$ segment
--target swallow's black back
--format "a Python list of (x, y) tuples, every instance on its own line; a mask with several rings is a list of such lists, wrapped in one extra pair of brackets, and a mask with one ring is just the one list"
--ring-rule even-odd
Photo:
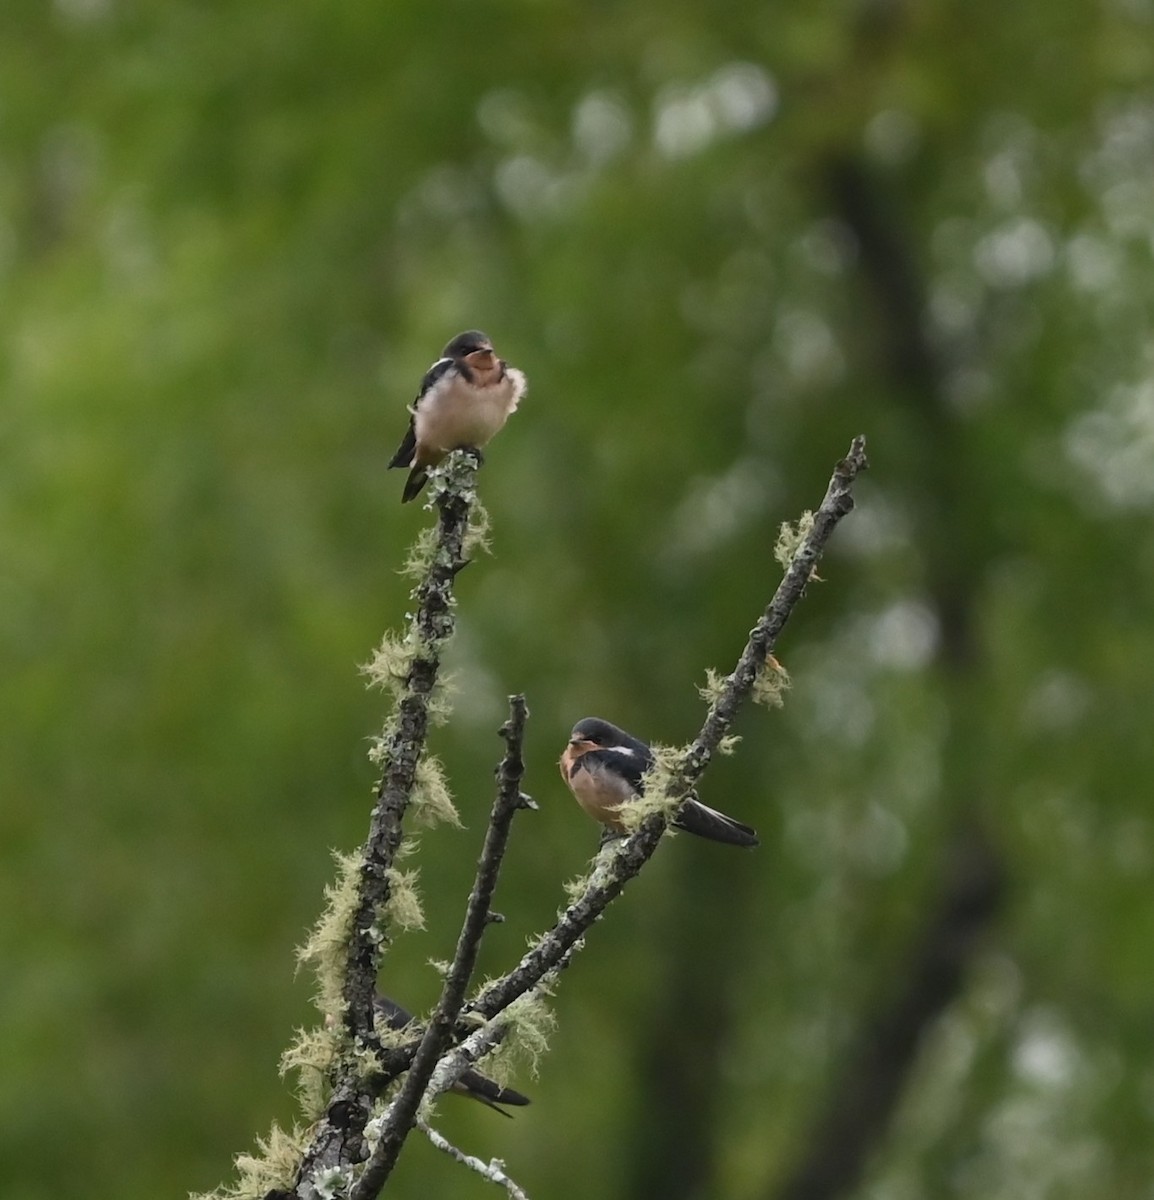
[(587, 718), (578, 722), (573, 730), (573, 734), (594, 742), (598, 748), (588, 751), (586, 756), (591, 764), (596, 763), (606, 766), (625, 778), (636, 791), (641, 792), (643, 788), (642, 781), (645, 774), (653, 765), (654, 761), (650, 746), (609, 722), (599, 718)]

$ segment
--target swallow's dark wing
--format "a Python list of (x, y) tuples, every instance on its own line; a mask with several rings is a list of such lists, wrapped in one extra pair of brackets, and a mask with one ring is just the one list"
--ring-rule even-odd
[(578, 764), (587, 761), (586, 766), (598, 764), (621, 776), (639, 793), (643, 790), (642, 781), (645, 774), (655, 761), (648, 746), (634, 739), (630, 745), (597, 748), (589, 751), (577, 760)]
[(419, 406), (423, 398), (444, 375), (454, 368), (454, 359), (443, 357), (433, 364), (424, 375), (412, 406), (414, 410)]
[(410, 418), (409, 427), (400, 446), (388, 464), (389, 468), (411, 466), (416, 448), (415, 420)]
[[(447, 357), (440, 359), (430, 367), (424, 376), (410, 411), (415, 413), (423, 398), (430, 390), (453, 366), (453, 360)], [(415, 420), (411, 417), (409, 427), (401, 444), (388, 465), (390, 468), (411, 466), (416, 448)]]

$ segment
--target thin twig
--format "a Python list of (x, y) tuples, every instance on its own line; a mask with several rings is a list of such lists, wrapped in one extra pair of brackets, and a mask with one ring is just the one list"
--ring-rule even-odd
[(448, 1141), (445, 1137), (422, 1120), (418, 1118), (417, 1126), (434, 1146), (457, 1161), (473, 1170), (492, 1183), (504, 1187), (512, 1200), (529, 1200), (528, 1194), (505, 1173), (503, 1161), (494, 1158), (487, 1163), (476, 1157), (465, 1153)]
[[(466, 562), (464, 547), (475, 497), (478, 458), (472, 450), (453, 454), (434, 484), (439, 517), (436, 544), (428, 570), (417, 587), (409, 634), (416, 651), (398, 703), (396, 719), (384, 740), (381, 775), (358, 881), (358, 894), (344, 964), (342, 1019), (347, 1047), (380, 1048), (374, 1027), (373, 1003), (382, 947), (379, 920), (391, 893), (390, 872), (402, 838), (402, 821), (409, 803), (428, 730), (430, 702), (439, 673), (441, 651), (455, 629), (453, 583)], [(315, 1200), (317, 1175), (361, 1162), (366, 1155), (363, 1132), (380, 1085), (366, 1076), (354, 1052), (343, 1054), (335, 1068), (330, 1101), (304, 1155), (294, 1190), (301, 1200)]]
[(523, 694), (509, 697), (510, 716), (499, 732), (506, 742), (506, 752), (496, 771), (499, 784), (475, 878), (452, 963), (446, 975), (440, 999), (427, 1024), (403, 1086), (390, 1107), (390, 1114), (382, 1127), (381, 1135), (354, 1193), (354, 1197), (375, 1197), (391, 1172), (401, 1148), (413, 1124), (420, 1101), (442, 1053), (449, 1044), (475, 966), (482, 935), (489, 922), (490, 905), (514, 814), (525, 805), (519, 786), (524, 773), (523, 742), (528, 712)]

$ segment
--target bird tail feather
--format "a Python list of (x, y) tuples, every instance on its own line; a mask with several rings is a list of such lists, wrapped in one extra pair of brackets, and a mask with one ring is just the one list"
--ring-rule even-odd
[(492, 1080), (473, 1070), (468, 1070), (461, 1078), (457, 1086), (460, 1091), (472, 1099), (479, 1101), (508, 1117), (512, 1115), (503, 1111), (498, 1105), (523, 1106), (530, 1104), (530, 1100), (522, 1094), (511, 1088), (502, 1087)]
[(402, 503), (407, 503), (414, 499), (422, 490), (428, 479), (428, 472), (426, 468), (418, 465), (413, 467), (407, 479), (402, 496)]
[(707, 839), (727, 844), (751, 848), (759, 845), (759, 840), (753, 828), (692, 798), (685, 803), (674, 823), (675, 827)]

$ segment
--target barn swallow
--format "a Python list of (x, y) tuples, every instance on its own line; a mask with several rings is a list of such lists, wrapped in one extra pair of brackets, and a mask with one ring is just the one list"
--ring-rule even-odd
[[(530, 1104), (530, 1100), (522, 1094), (510, 1088), (505, 1088), (473, 1069), (468, 1069), (450, 1089), (480, 1102), (507, 1117), (512, 1117), (499, 1105), (522, 1106)], [(412, 1015), (396, 1002), (378, 993), (373, 1001), (377, 1017), (392, 1029), (401, 1030), (413, 1020)]]
[(526, 380), (523, 373), (495, 355), (490, 339), (482, 332), (473, 330), (460, 333), (446, 345), (441, 358), (427, 370), (410, 410), (410, 427), (388, 467), (412, 467), (402, 495), (402, 504), (415, 498), (427, 481), (429, 468), (436, 466), (451, 450), (466, 447), (482, 448), (501, 429), (525, 392)]
[[(618, 817), (620, 806), (644, 792), (644, 775), (655, 763), (649, 745), (608, 722), (598, 718), (586, 718), (576, 723), (559, 763), (563, 778), (582, 808), (592, 817), (619, 835), (627, 831)], [(692, 792), (671, 822), (674, 827), (710, 840), (743, 847), (756, 847), (759, 843), (754, 829), (704, 804)]]

